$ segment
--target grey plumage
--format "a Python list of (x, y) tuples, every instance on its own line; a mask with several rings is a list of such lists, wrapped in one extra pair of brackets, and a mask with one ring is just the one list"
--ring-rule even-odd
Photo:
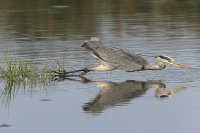
[(91, 54), (101, 61), (101, 63), (105, 65), (105, 63), (110, 65), (108, 66), (113, 66), (113, 69), (120, 69), (126, 71), (135, 71), (140, 70), (144, 68), (144, 64), (145, 65), (149, 63), (144, 59), (138, 55), (135, 54), (126, 49), (122, 49), (115, 47), (110, 47), (105, 44), (104, 44), (100, 41), (95, 41), (91, 40), (93, 41), (87, 41), (84, 43), (83, 43), (82, 47), (86, 48), (89, 52)]

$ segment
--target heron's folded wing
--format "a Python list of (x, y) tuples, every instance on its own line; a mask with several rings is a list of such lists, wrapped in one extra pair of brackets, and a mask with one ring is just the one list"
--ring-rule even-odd
[(137, 59), (138, 60), (136, 57), (126, 53), (118, 53), (116, 54), (115, 55), (115, 56), (110, 57), (114, 66), (115, 66), (119, 69), (126, 71), (134, 71), (141, 70), (143, 66), (139, 63), (137, 63)]
[(114, 47), (109, 47), (109, 51), (108, 49), (107, 52), (105, 50), (101, 49), (97, 49), (98, 54), (105, 60), (110, 63), (114, 66), (118, 68), (119, 69), (126, 71), (137, 71), (143, 69), (144, 66), (147, 61), (141, 57), (129, 51), (130, 50), (116, 48)]

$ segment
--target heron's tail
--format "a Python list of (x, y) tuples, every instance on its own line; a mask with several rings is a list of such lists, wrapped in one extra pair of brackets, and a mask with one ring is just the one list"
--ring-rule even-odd
[(87, 40), (83, 43), (82, 47), (83, 47), (90, 51), (93, 51), (102, 45), (102, 44), (99, 38), (93, 37), (92, 36), (90, 40)]

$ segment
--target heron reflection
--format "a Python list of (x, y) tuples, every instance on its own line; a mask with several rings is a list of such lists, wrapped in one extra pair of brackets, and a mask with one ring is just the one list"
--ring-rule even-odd
[(83, 105), (83, 110), (87, 112), (94, 113), (99, 113), (104, 110), (110, 107), (113, 107), (117, 105), (129, 103), (132, 99), (137, 98), (141, 96), (146, 93), (146, 91), (150, 88), (156, 88), (156, 91), (155, 96), (158, 97), (168, 97), (174, 93), (178, 91), (180, 91), (186, 89), (186, 86), (175, 87), (167, 90), (165, 90), (166, 87), (164, 83), (156, 81), (148, 81), (146, 82), (142, 81), (128, 80), (123, 82), (117, 83), (109, 81), (104, 81), (100, 82), (90, 81), (89, 82), (98, 86), (102, 88), (101, 89), (99, 93), (94, 96), (91, 100)]

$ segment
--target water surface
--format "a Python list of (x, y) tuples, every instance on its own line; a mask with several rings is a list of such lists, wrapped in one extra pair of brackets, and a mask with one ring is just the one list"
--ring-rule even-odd
[[(163, 70), (159, 71), (145, 71), (129, 73), (117, 70), (111, 72), (91, 72), (86, 75), (87, 81), (74, 76), (61, 82), (54, 81), (51, 87), (42, 88), (38, 86), (32, 89), (24, 89), (20, 88), (14, 91), (10, 97), (1, 94), (0, 119), (0, 124), (6, 124), (11, 126), (5, 127), (0, 127), (0, 132), (67, 132), (134, 132), (183, 132), (188, 132), (195, 133), (199, 131), (200, 114), (200, 104), (199, 77), (200, 73), (199, 68), (200, 51), (199, 46), (200, 38), (199, 34), (200, 20), (200, 13), (199, 9), (200, 3), (198, 0), (177, 0), (147, 1), (127, 0), (126, 2), (121, 0), (117, 1), (108, 0), (96, 1), (90, 0), (86, 2), (78, 0), (61, 1), (57, 2), (53, 1), (33, 1), (27, 2), (23, 1), (3, 0), (0, 5), (0, 64), (4, 65), (4, 56), (8, 51), (12, 55), (23, 59), (25, 57), (28, 62), (34, 62), (41, 68), (45, 63), (49, 63), (49, 68), (54, 68), (56, 59), (63, 61), (67, 70), (84, 68), (88, 66), (96, 66), (100, 63), (91, 57), (81, 46), (85, 40), (89, 40), (92, 35), (98, 37), (109, 46), (123, 47), (141, 55), (151, 63), (154, 64), (154, 57), (158, 55), (167, 55), (178, 61), (191, 67), (188, 69), (183, 69), (170, 66)], [(0, 85), (1, 92), (3, 92), (5, 85), (2, 79)], [(169, 97), (159, 98), (161, 92), (169, 95)]]

